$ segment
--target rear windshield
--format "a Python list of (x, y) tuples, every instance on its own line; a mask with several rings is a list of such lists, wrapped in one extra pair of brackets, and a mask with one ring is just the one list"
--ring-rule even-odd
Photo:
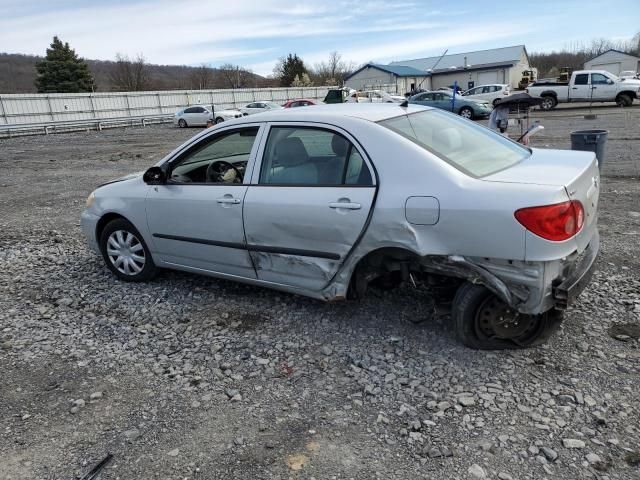
[(429, 110), (392, 118), (378, 122), (382, 125), (407, 138), (462, 171), (474, 177), (483, 177), (512, 166), (526, 158), (530, 155), (530, 150), (504, 137), (470, 121), (448, 113), (435, 110)]

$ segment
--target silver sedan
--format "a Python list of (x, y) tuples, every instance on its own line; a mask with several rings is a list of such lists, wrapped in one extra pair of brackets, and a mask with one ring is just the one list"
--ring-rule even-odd
[(276, 111), (229, 121), (196, 135), (144, 172), (99, 187), (89, 196), (81, 223), (89, 244), (118, 278), (129, 281), (148, 280), (164, 267), (269, 287), (329, 301), (361, 297), (372, 284), (390, 289), (404, 282), (454, 291), (452, 320), (459, 338), (469, 347), (487, 349), (526, 347), (542, 343), (559, 325), (563, 311), (587, 285), (599, 247), (597, 224), (599, 177), (596, 158), (592, 153), (526, 148), (469, 121), (443, 111), (413, 105), (383, 104), (345, 104)]

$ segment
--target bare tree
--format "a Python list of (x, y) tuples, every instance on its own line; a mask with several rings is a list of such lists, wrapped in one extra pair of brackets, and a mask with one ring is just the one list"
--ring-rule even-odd
[(145, 57), (141, 54), (137, 54), (133, 60), (126, 55), (119, 53), (116, 56), (115, 66), (111, 74), (111, 81), (116, 89), (122, 91), (141, 91), (149, 88), (149, 71)]
[(316, 84), (323, 85), (342, 85), (346, 76), (355, 69), (356, 65), (352, 62), (347, 63), (342, 60), (342, 56), (338, 51), (334, 51), (329, 54), (329, 58), (327, 62), (321, 62), (316, 64), (314, 70), (313, 68), (312, 76)]
[(237, 65), (229, 64), (223, 64), (217, 69), (223, 80), (224, 86), (227, 88), (245, 88), (251, 86), (253, 75), (251, 71)]
[(198, 67), (191, 69), (190, 75), (190, 79), (191, 88), (196, 89), (205, 89), (213, 87), (214, 75), (213, 69), (203, 63)]

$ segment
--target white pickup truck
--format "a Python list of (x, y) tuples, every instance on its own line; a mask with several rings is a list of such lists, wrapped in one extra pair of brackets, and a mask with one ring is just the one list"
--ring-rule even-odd
[(546, 111), (554, 108), (558, 103), (577, 102), (614, 102), (621, 107), (631, 106), (634, 99), (640, 99), (640, 81), (631, 79), (621, 79), (606, 71), (600, 70), (573, 71), (569, 82), (557, 82), (542, 80), (534, 82), (527, 87), (526, 92), (533, 96), (542, 97), (543, 101), (541, 108)]

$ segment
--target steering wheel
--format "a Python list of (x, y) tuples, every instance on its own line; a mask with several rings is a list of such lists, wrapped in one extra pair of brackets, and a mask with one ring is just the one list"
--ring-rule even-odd
[(229, 162), (222, 160), (212, 162), (208, 167), (206, 174), (208, 180), (215, 183), (242, 183), (243, 179), (243, 174), (239, 169)]

